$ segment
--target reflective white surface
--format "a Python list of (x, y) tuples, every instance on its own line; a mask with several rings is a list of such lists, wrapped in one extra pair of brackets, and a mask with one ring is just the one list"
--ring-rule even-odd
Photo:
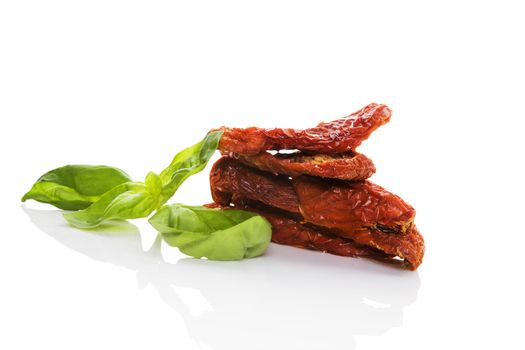
[[(525, 231), (520, 221), (524, 215), (525, 65), (523, 6), (520, 1), (364, 1), (166, 1), (94, 0), (87, 2), (64, 0), (0, 2), (0, 349), (334, 349), (523, 349)], [(20, 198), (42, 173), (65, 164), (105, 164), (120, 167), (139, 181), (150, 171), (160, 172), (178, 151), (200, 140), (210, 128), (221, 126), (307, 127), (351, 113), (371, 102), (385, 103), (394, 110), (391, 122), (377, 130), (358, 150), (374, 161), (377, 171), (371, 180), (398, 194), (417, 209), (416, 222), (426, 241), (426, 258), (417, 272), (403, 271), (370, 261), (339, 257), (272, 244), (263, 257), (237, 262), (217, 262), (189, 259), (173, 248), (155, 244), (156, 234), (144, 219), (95, 231), (70, 229), (57, 210), (34, 202), (20, 203)], [(185, 182), (171, 201), (194, 205), (210, 202), (208, 169)]]
[(98, 232), (82, 232), (66, 226), (59, 211), (29, 209), (21, 208), (37, 228), (63, 246), (98, 262), (103, 262), (132, 271), (140, 288), (152, 286), (160, 300), (183, 320), (188, 335), (198, 343), (206, 344), (213, 349), (239, 349), (247, 344), (256, 349), (268, 349), (280, 344), (300, 347), (304, 349), (318, 349), (326, 344), (328, 339), (335, 348), (347, 349), (355, 346), (355, 335), (378, 336), (403, 324), (403, 309), (416, 300), (420, 282), (418, 272), (413, 273), (366, 261), (349, 259), (273, 245), (263, 257), (239, 262), (220, 262), (182, 258), (173, 263), (166, 262), (162, 256), (160, 240), (156, 239), (147, 251), (143, 251), (139, 231), (133, 224), (116, 223)]

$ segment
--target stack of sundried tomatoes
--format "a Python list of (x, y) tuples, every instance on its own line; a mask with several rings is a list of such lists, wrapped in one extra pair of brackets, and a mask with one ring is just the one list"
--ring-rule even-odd
[(277, 128), (219, 128), (224, 131), (219, 147), (223, 156), (214, 165), (210, 175), (211, 192), (216, 206), (231, 207), (258, 212), (269, 220), (272, 225), (272, 242), (345, 256), (366, 257), (414, 269), (421, 264), (424, 253), (424, 241), (414, 224), (415, 210), (398, 196), (366, 179), (376, 171), (372, 161), (355, 150), (373, 131), (390, 120), (391, 111), (387, 106), (373, 103), (350, 115), (331, 122), (321, 123), (313, 128), (301, 130)]

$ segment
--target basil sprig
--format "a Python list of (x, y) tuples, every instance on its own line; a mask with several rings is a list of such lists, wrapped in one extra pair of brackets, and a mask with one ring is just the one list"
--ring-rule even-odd
[(205, 138), (196, 144), (183, 150), (176, 155), (169, 166), (158, 175), (150, 171), (143, 182), (134, 182), (123, 170), (109, 166), (77, 165), (67, 165), (50, 171), (41, 176), (27, 193), (22, 198), (23, 202), (30, 199), (45, 203), (51, 204), (61, 209), (70, 210), (82, 210), (76, 213), (65, 214), (69, 222), (74, 226), (82, 228), (91, 228), (108, 219), (130, 219), (148, 216), (152, 211), (159, 207), (172, 197), (183, 182), (190, 176), (203, 170), (218, 146), (222, 131), (207, 133)]
[(160, 232), (163, 238), (169, 245), (177, 247), (185, 254), (198, 258), (204, 257), (214, 260), (237, 260), (262, 255), (267, 248), (271, 238), (271, 224), (261, 216), (247, 211), (213, 209), (179, 204), (163, 205), (172, 197), (183, 182), (190, 176), (203, 170), (218, 146), (222, 131), (210, 132), (198, 143), (179, 152), (173, 159), (170, 165), (158, 175), (152, 172), (148, 173), (143, 182), (134, 181), (122, 170), (110, 166), (70, 165), (55, 169), (41, 176), (28, 192), (23, 196), (22, 201), (29, 199), (51, 204), (61, 209), (73, 210), (63, 214), (67, 221), (73, 226), (84, 229), (94, 229), (107, 220), (117, 219), (122, 220), (148, 217), (153, 211), (158, 210), (149, 220), (150, 224)]

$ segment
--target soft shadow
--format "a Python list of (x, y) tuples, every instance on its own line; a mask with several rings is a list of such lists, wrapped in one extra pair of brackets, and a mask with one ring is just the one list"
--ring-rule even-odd
[[(24, 211), (39, 229), (65, 246), (96, 260), (107, 262), (136, 271), (139, 286), (153, 285), (164, 302), (175, 310), (184, 320), (189, 334), (197, 341), (217, 350), (287, 348), (316, 349), (328, 347), (332, 349), (355, 349), (355, 335), (377, 336), (402, 325), (404, 307), (415, 301), (420, 284), (418, 273), (401, 270), (370, 261), (339, 257), (272, 244), (267, 253), (262, 257), (236, 262), (221, 262), (184, 258), (173, 264), (165, 262), (160, 252), (160, 239), (157, 240), (150, 251), (144, 252), (141, 247), (140, 232), (131, 223), (120, 223), (105, 227), (102, 231), (82, 231), (71, 228), (64, 221), (60, 212), (29, 209), (22, 206)], [(184, 295), (185, 291), (204, 299), (204, 304), (209, 304), (209, 308), (199, 313)]]

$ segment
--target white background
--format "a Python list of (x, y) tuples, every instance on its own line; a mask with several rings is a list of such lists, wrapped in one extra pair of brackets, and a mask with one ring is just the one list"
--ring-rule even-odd
[[(524, 192), (523, 152), (525, 79), (524, 22), (520, 1), (382, 1), (237, 1), (0, 1), (0, 118), (1, 122), (0, 349), (137, 349), (397, 349), (490, 348), (523, 349), (524, 279)], [(378, 167), (373, 180), (403, 197), (418, 210), (416, 221), (426, 240), (427, 254), (418, 272), (400, 271), (377, 263), (272, 245), (264, 257), (238, 262), (199, 261), (182, 256), (176, 249), (154, 244), (155, 234), (145, 220), (134, 220), (124, 232), (86, 232), (67, 227), (58, 210), (32, 202), (21, 206), (20, 197), (43, 172), (70, 163), (105, 164), (121, 167), (139, 181), (149, 170), (160, 171), (176, 152), (200, 140), (208, 129), (222, 125), (307, 127), (348, 114), (373, 101), (387, 104), (395, 111), (391, 123), (381, 128), (360, 148)], [(172, 201), (196, 204), (210, 202), (207, 170), (184, 183)]]

